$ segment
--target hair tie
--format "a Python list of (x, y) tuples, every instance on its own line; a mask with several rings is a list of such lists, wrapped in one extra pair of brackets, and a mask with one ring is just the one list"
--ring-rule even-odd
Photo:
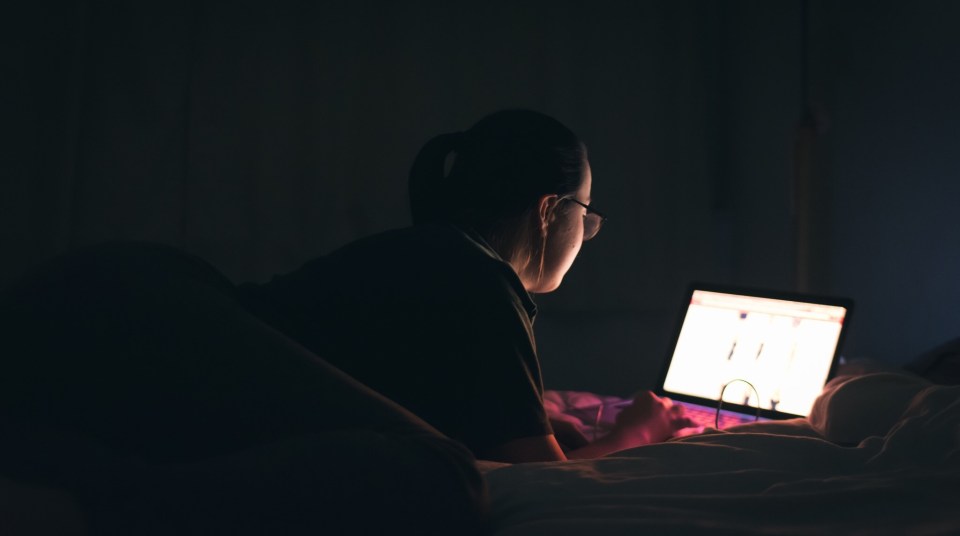
[(443, 177), (444, 179), (448, 178), (457, 158), (458, 153), (461, 152), (465, 137), (467, 136), (462, 132), (449, 133), (449, 148), (443, 159)]

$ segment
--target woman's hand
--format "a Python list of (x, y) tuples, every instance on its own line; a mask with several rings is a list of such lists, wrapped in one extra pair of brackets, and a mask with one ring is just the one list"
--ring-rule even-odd
[(660, 397), (649, 391), (643, 391), (634, 396), (633, 403), (625, 408), (617, 415), (611, 434), (616, 436), (621, 443), (633, 446), (660, 442), (672, 437), (679, 429), (696, 426), (684, 413), (684, 408), (679, 405), (675, 405), (672, 400), (666, 397)]
[(683, 407), (675, 404), (668, 397), (660, 398), (648, 390), (635, 395), (632, 404), (626, 407), (616, 416), (614, 426), (610, 433), (583, 447), (567, 453), (567, 457), (572, 459), (595, 458), (642, 445), (664, 441), (681, 429), (696, 426), (685, 414)]

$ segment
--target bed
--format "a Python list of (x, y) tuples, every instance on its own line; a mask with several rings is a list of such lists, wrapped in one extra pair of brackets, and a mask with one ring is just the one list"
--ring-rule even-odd
[[(933, 384), (917, 376), (893, 372), (841, 375), (829, 383), (807, 419), (753, 423), (722, 431), (713, 430), (619, 453), (615, 456), (593, 460), (515, 465), (479, 462), (488, 481), (492, 503), (494, 536), (672, 534), (960, 534), (960, 387)], [(588, 393), (548, 392), (548, 410), (567, 419), (578, 420), (588, 436), (592, 425), (579, 408), (596, 404), (599, 398)]]

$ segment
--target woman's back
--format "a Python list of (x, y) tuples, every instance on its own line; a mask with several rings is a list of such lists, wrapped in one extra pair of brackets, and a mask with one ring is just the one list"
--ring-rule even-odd
[(406, 407), (449, 436), (461, 441), (480, 455), (491, 447), (519, 438), (551, 434), (542, 405), (542, 381), (531, 327), (536, 308), (514, 271), (482, 239), (450, 225), (421, 225), (368, 237), (263, 285), (245, 285), (240, 289), (249, 307), (275, 327), (366, 385)]

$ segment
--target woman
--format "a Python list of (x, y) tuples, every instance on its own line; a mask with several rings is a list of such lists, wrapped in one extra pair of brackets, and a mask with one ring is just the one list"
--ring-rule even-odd
[(569, 129), (550, 117), (532, 111), (510, 110), (489, 115), (465, 132), (440, 135), (423, 146), (411, 169), (409, 184), (413, 227), (362, 239), (263, 285), (245, 285), (243, 291), (247, 305), (270, 324), (367, 385), (415, 413), (447, 435), (464, 443), (480, 458), (510, 462), (562, 460), (568, 457), (592, 457), (669, 437), (675, 430), (688, 424), (680, 408), (647, 392), (638, 396), (633, 406), (622, 412), (612, 433), (595, 443), (563, 452), (541, 404), (543, 390), (532, 325), (537, 309), (530, 295), (556, 290), (584, 243), (597, 233), (604, 218), (590, 206), (592, 179), (585, 147)]

